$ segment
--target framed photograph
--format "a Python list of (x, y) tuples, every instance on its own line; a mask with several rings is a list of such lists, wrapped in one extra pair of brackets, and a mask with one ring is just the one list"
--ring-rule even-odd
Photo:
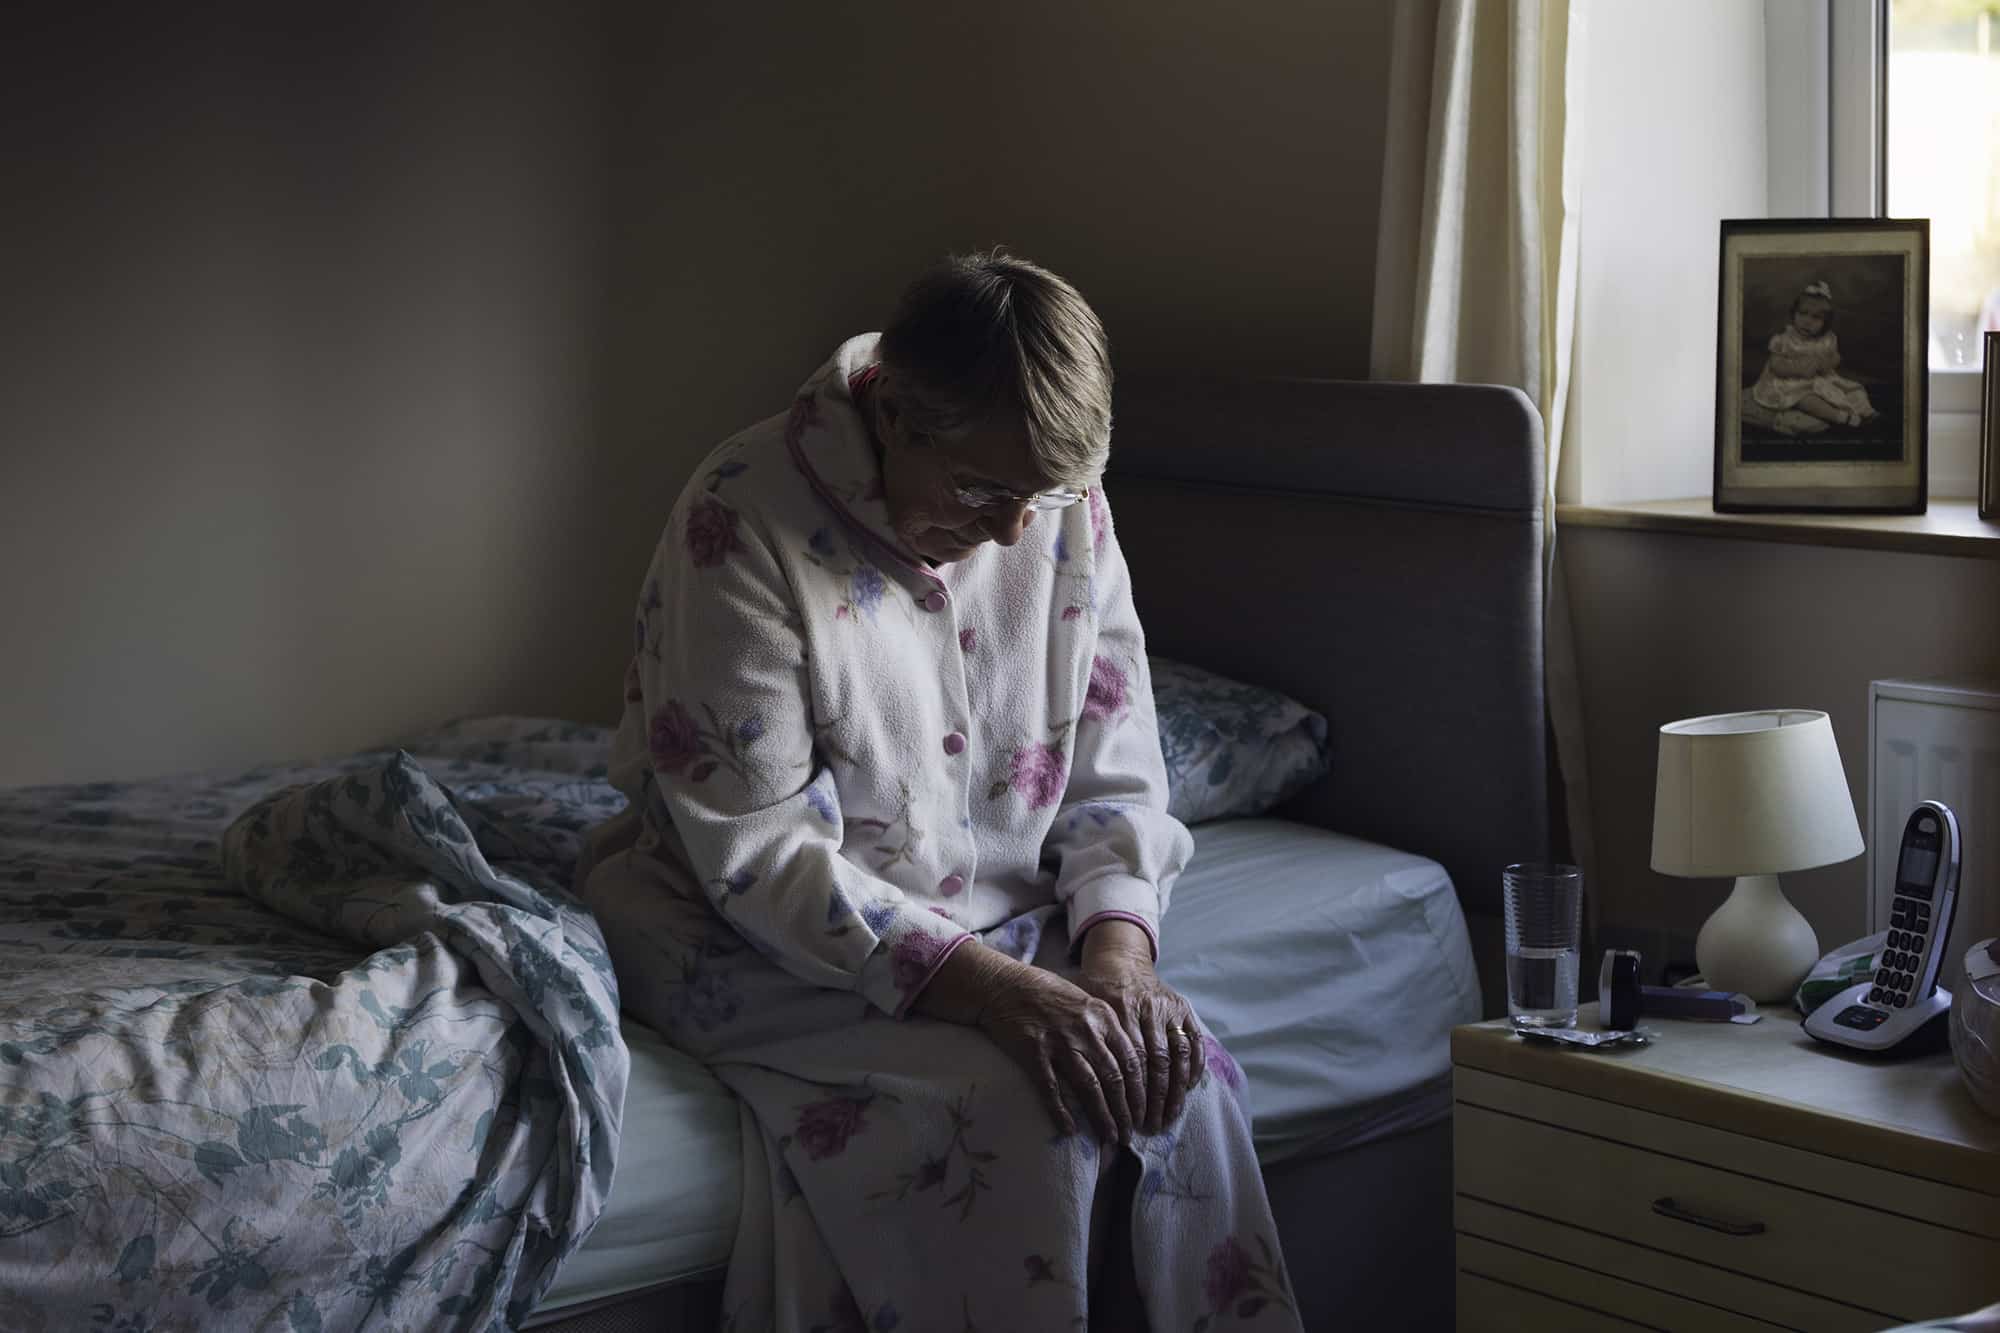
[(1713, 507), (1720, 512), (1796, 511), (1922, 513), (1926, 506), (1928, 454), (1928, 220), (1806, 220), (1722, 221)]
[(1988, 330), (1983, 335), (1983, 365), (1978, 502), (1978, 516), (1985, 520), (2000, 520), (2000, 459), (2000, 331)]

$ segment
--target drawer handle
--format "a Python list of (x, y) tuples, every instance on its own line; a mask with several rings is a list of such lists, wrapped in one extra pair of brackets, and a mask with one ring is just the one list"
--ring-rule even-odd
[(1734, 1236), (1749, 1236), (1761, 1234), (1766, 1230), (1764, 1223), (1753, 1221), (1735, 1221), (1697, 1213), (1681, 1206), (1670, 1197), (1663, 1196), (1654, 1200), (1651, 1206), (1654, 1213), (1675, 1220), (1685, 1222)]

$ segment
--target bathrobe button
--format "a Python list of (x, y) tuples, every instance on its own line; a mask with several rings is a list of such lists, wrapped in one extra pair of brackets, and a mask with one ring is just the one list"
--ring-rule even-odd
[(923, 600), (922, 604), (926, 610), (935, 613), (943, 611), (949, 602), (945, 591), (933, 589)]
[(962, 753), (966, 748), (967, 742), (966, 738), (962, 733), (954, 731), (946, 735), (943, 739), (943, 748), (947, 754), (955, 756)]
[(955, 896), (963, 890), (965, 885), (964, 876), (957, 874), (952, 874), (943, 878), (938, 885), (939, 891), (946, 896)]

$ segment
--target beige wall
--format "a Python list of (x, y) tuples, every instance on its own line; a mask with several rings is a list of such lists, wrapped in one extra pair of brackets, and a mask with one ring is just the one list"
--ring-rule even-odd
[(877, 325), (902, 278), (946, 248), (1002, 241), (1074, 278), (1104, 313), (1121, 364), (1349, 375), (1365, 372), (1390, 2), (1268, 6), (1252, 21), (1192, 0), (1091, 7), (1040, 0), (977, 14), (904, 0), (867, 7), (625, 4), (554, 6), (509, 0), (481, 7), (200, 8), (204, 17), (50, 18), (0, 39), (0, 124), (11, 202), (0, 214), (4, 274), (0, 622), (0, 783), (149, 773), (361, 746), (458, 713), (503, 710), (604, 718), (612, 709), (631, 596), (667, 506), (697, 457), (730, 431), (775, 409), (843, 334)]
[[(1649, 866), (1657, 728), (1676, 718), (1768, 707), (1822, 708), (1831, 716), (1855, 806), (1866, 833), (1868, 740), (1867, 693), (1870, 679), (1993, 671), (2000, 662), (2000, 561), (1585, 528), (1565, 528), (1562, 537), (1578, 637), (1599, 868), (1597, 902), (1604, 925), (1624, 932), (1671, 932), (1689, 938), (1727, 894), (1728, 882), (1683, 880), (1655, 874)], [(1866, 933), (1865, 857), (1784, 878), (1787, 894), (1818, 933), (1823, 951)], [(1649, 966), (1667, 959), (1656, 940), (1647, 951)]]
[(593, 28), (556, 21), (557, 8), (516, 0), (476, 27), (424, 6), (219, 7), (43, 8), (0, 36), (0, 122), (9, 201), (0, 211), (3, 490), (0, 494), (0, 623), (8, 627), (0, 695), (0, 782), (140, 774), (360, 745), (460, 712), (534, 703), (551, 675), (541, 648), (561, 626), (562, 593), (540, 571), (556, 528), (546, 504), (574, 491), (570, 465), (593, 430), (591, 393), (603, 290), (602, 41)]

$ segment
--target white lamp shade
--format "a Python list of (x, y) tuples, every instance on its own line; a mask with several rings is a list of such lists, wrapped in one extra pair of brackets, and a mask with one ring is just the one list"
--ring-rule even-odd
[(1864, 846), (1828, 714), (1809, 710), (1770, 710), (1699, 717), (1670, 723), (1660, 729), (1651, 867), (1663, 874), (1692, 877), (1778, 874), (1844, 861), (1862, 853)]

